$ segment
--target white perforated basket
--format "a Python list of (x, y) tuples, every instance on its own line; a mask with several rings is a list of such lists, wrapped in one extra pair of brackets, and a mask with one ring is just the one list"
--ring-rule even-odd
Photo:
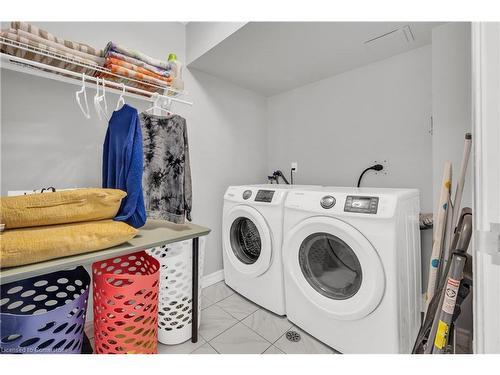
[[(192, 240), (184, 241), (149, 249), (147, 253), (156, 258), (160, 263), (160, 286), (158, 312), (158, 341), (162, 343), (171, 345), (185, 342), (191, 338), (191, 330), (192, 324), (191, 320), (192, 302)], [(205, 237), (199, 238), (199, 278), (198, 282), (199, 288), (199, 296), (198, 305), (199, 309), (198, 320), (198, 327), (201, 320), (201, 279), (203, 274), (203, 270), (205, 250)]]

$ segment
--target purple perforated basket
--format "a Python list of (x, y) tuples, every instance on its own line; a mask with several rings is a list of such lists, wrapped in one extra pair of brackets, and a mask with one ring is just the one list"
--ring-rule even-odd
[(1, 285), (0, 342), (0, 352), (5, 353), (81, 353), (90, 281), (90, 276), (82, 266), (73, 269), (61, 271)]

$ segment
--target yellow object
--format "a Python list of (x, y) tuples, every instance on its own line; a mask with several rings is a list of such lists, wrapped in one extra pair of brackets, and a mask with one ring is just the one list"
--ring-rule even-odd
[(435, 339), (434, 344), (438, 349), (442, 349), (445, 347), (447, 340), (448, 335), (449, 327), (446, 323), (441, 320), (439, 320)]
[(31, 227), (109, 219), (115, 217), (120, 207), (121, 201), (127, 195), (124, 191), (116, 189), (108, 189), (93, 188), (89, 189), (79, 189), (57, 192), (33, 194), (0, 198), (0, 223), (5, 224), (5, 229), (23, 228)]
[(0, 264), (1, 268), (23, 265), (61, 257), (100, 250), (118, 245), (132, 239), (139, 231), (125, 223), (111, 220), (89, 222), (49, 226), (7, 230), (0, 234)]

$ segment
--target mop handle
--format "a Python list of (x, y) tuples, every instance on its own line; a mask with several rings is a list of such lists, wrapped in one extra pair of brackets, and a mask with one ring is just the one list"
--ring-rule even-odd
[[(470, 156), (472, 144), (472, 138), (471, 133), (466, 133), (465, 136), (463, 157), (462, 159), (459, 176), (457, 182), (455, 195), (453, 205), (452, 231), (451, 232), (455, 230), (458, 220), (460, 212), (460, 207), (462, 199), (463, 192), (465, 181), (467, 168)], [(449, 242), (450, 247), (452, 242)], [(450, 237), (452, 234), (450, 232)]]
[(446, 222), (448, 207), (452, 175), (452, 166), (450, 161), (446, 161), (444, 167), (443, 176), (441, 184), (441, 190), (438, 209), (437, 210), (437, 216), (435, 232), (434, 231), (433, 245), (429, 267), (429, 272), (426, 299), (426, 311), (435, 291), (438, 280), (438, 271), (443, 253), (442, 253), (445, 234)]

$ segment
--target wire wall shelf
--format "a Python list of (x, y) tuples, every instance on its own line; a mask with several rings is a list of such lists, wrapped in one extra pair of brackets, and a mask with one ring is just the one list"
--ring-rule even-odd
[[(162, 86), (117, 74), (102, 66), (90, 64), (77, 58), (68, 57), (54, 52), (2, 37), (0, 37), (0, 68), (19, 72), (81, 86), (83, 77), (86, 82), (98, 84), (104, 82), (107, 91), (137, 99), (151, 101), (160, 98), (192, 106), (193, 102), (181, 98), (189, 94), (185, 91), (181, 91), (168, 86)], [(12, 51), (16, 51), (16, 55), (2, 52), (10, 49)], [(100, 74), (111, 79), (101, 78)], [(27, 54), (31, 58), (25, 58)], [(69, 66), (73, 69), (64, 68)], [(16, 56), (23, 55), (24, 57)]]

